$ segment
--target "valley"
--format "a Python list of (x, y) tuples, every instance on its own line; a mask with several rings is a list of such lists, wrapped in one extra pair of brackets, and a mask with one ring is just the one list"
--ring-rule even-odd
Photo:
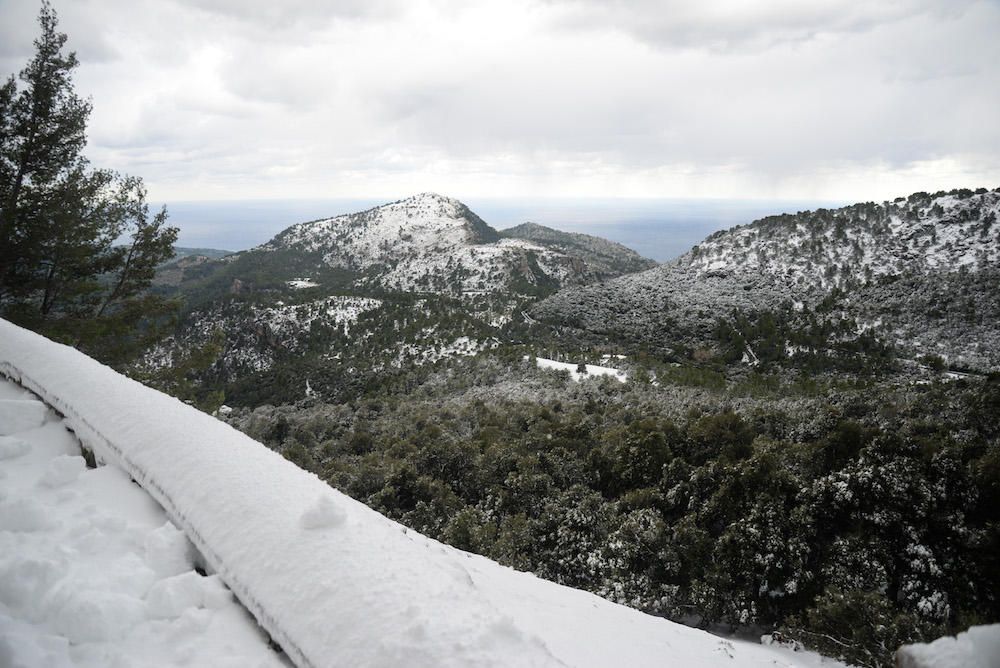
[(613, 243), (526, 224), (498, 233), (457, 201), (426, 194), (357, 214), (296, 225), (257, 249), (189, 265), (164, 294), (184, 299), (183, 317), (174, 335), (150, 351), (132, 373), (209, 411), (369, 506), (419, 532), (509, 565), (670, 619), (747, 634), (759, 628), (859, 665), (877, 665), (892, 647), (960, 630), (960, 621), (995, 611), (997, 468), (1000, 403), (996, 286), (1000, 241), (996, 220), (1000, 189), (916, 195), (890, 202), (774, 217), (715, 234), (674, 262), (658, 266)]

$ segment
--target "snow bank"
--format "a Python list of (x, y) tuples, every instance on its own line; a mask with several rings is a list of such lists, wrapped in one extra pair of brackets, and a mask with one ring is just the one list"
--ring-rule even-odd
[(42, 402), (29, 400), (0, 399), (0, 436), (4, 436), (39, 426), (44, 422), (47, 412), (47, 408)]
[(974, 626), (956, 636), (947, 636), (925, 644), (904, 645), (896, 652), (896, 665), (900, 668), (993, 668), (1000, 665), (1000, 624), (985, 626)]
[[(0, 664), (4, 668), (99, 668), (131, 666), (241, 668), (287, 668), (288, 663), (268, 646), (266, 635), (216, 576), (205, 577), (194, 570), (196, 556), (184, 534), (168, 521), (162, 509), (114, 465), (89, 470), (80, 454), (80, 444), (48, 408), (41, 424), (15, 432), (21, 447), (16, 455), (0, 460)], [(0, 393), (19, 397), (26, 412), (39, 402), (8, 380), (0, 379)], [(0, 415), (0, 424), (9, 429), (12, 423)]]
[[(157, 500), (217, 574), (300, 668), (335, 665), (480, 666), (715, 666), (721, 663), (736, 667), (818, 665), (818, 657), (726, 640), (606, 601), (590, 594), (553, 584), (444, 545), (409, 530), (349, 498), (231, 427), (178, 401), (124, 377), (76, 351), (0, 320), (0, 371), (29, 388), (65, 416), (65, 421), (100, 459), (119, 466)], [(159, 585), (146, 604), (158, 615), (172, 614), (185, 605), (211, 605), (212, 593), (195, 589), (189, 576)], [(76, 465), (58, 464), (52, 481), (71, 477)], [(151, 549), (170, 544), (170, 536), (150, 536)], [(168, 574), (172, 560), (167, 554), (163, 570)]]

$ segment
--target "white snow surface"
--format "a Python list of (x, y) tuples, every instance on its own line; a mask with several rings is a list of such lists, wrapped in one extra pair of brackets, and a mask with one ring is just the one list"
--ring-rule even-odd
[(605, 376), (610, 376), (624, 383), (627, 379), (627, 373), (623, 371), (610, 367), (587, 364), (585, 365), (586, 373), (579, 372), (577, 363), (562, 362), (550, 359), (540, 357), (536, 357), (537, 368), (548, 369), (563, 370), (569, 372), (570, 376), (573, 380), (578, 382), (584, 379)]
[(43, 403), (36, 401), (28, 401), (21, 399), (0, 399), (0, 436), (5, 436), (39, 426), (44, 422), (47, 414), (47, 408)]
[[(195, 553), (185, 535), (168, 521), (162, 509), (121, 470), (112, 465), (88, 470), (77, 441), (58, 417), (26, 391), (7, 380), (0, 380), (0, 394), (5, 408), (0, 413), (0, 427), (13, 434), (3, 439), (21, 444), (14, 455), (0, 459), (0, 665), (5, 668), (143, 666), (199, 666), (280, 668), (288, 663), (268, 646), (265, 634), (217, 576), (202, 576), (193, 570)], [(35, 416), (39, 405), (44, 408), (40, 421), (18, 421), (17, 414)]]
[(286, 285), (291, 288), (296, 289), (302, 289), (314, 287), (318, 287), (320, 284), (307, 278), (299, 278), (286, 281)]
[[(105, 537), (133, 523), (155, 524), (152, 503), (120, 504), (110, 485), (134, 479), (163, 508), (213, 570), (298, 666), (620, 666), (753, 667), (836, 665), (811, 654), (723, 639), (501, 566), (412, 532), (335, 490), (247, 436), (181, 402), (134, 382), (76, 351), (0, 320), (0, 372), (39, 395), (107, 466), (83, 473), (78, 465), (54, 464), (50, 481), (57, 487), (38, 487), (3, 503), (10, 516), (21, 516), (22, 527), (0, 529), (5, 563), (24, 572), (2, 580), (15, 589), (18, 616), (4, 625), (2, 651), (13, 652), (9, 637), (35, 622), (38, 604), (33, 587), (42, 587), (72, 566), (70, 557), (47, 566), (19, 547), (22, 535), (35, 535), (56, 518), (38, 509), (85, 483), (135, 519), (110, 520), (86, 503), (75, 521), (62, 520), (64, 532), (105, 555), (105, 567), (92, 578), (104, 582), (123, 572), (133, 574), (116, 585), (126, 591), (81, 601), (70, 613), (69, 627), (81, 622), (83, 636), (128, 639), (120, 629), (148, 624), (147, 615), (162, 618), (161, 634), (169, 641), (171, 624), (203, 628), (201, 610), (221, 604), (219, 588), (199, 585), (178, 560), (169, 526), (153, 532), (139, 547), (154, 565), (136, 566), (126, 546), (109, 544)], [(58, 430), (63, 449), (48, 456), (73, 455), (68, 433), (56, 421), (39, 429)], [(58, 639), (38, 651), (78, 651)], [(69, 600), (91, 580), (74, 576)], [(11, 614), (11, 595), (4, 592), (4, 614)], [(88, 625), (93, 610), (108, 610)], [(68, 508), (81, 505), (67, 496)], [(232, 651), (251, 651), (239, 644)]]
[(906, 645), (897, 651), (897, 665), (901, 668), (995, 668), (1000, 665), (1000, 623), (986, 626), (974, 626), (956, 636), (946, 636), (929, 643)]

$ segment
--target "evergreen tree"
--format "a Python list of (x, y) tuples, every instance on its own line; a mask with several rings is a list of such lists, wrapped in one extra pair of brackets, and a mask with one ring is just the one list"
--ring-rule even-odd
[(111, 363), (118, 362), (149, 339), (157, 329), (149, 324), (172, 309), (169, 303), (145, 294), (157, 266), (171, 257), (178, 229), (168, 226), (165, 208), (151, 218), (145, 199), (146, 192), (141, 179), (91, 167), (83, 153), (91, 104), (73, 91), (72, 71), (79, 65), (75, 53), (64, 53), (66, 35), (57, 31), (57, 15), (48, 2), (43, 2), (39, 17), (41, 34), (35, 41), (36, 53), (20, 74), (20, 86), (12, 75), (0, 86), (0, 315), (23, 325), (78, 346)]

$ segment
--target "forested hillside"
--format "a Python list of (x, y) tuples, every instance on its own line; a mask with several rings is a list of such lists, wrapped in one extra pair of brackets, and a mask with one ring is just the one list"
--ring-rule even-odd
[[(1000, 380), (995, 373), (997, 329), (996, 191), (958, 191), (768, 219), (713, 236), (674, 263), (580, 287), (563, 274), (536, 273), (538, 267), (591, 267), (591, 275), (643, 263), (605, 243), (525, 224), (499, 243), (452, 200), (421, 197), (358, 215), (296, 226), (254, 252), (191, 265), (170, 294), (187, 295), (188, 312), (174, 340), (149, 352), (143, 374), (209, 411), (226, 402), (220, 416), (355, 498), (419, 531), (550, 579), (686, 623), (747, 634), (767, 632), (864, 666), (885, 666), (898, 644), (929, 639), (1000, 618), (997, 553), (1000, 546)], [(482, 257), (504, 258), (513, 241), (534, 247), (535, 263), (481, 263)], [(396, 283), (397, 269), (407, 262), (425, 282)], [(455, 272), (467, 255), (476, 259), (477, 274)]]
[(512, 566), (642, 609), (701, 626), (782, 632), (786, 638), (864, 666), (886, 665), (898, 644), (932, 638), (1000, 618), (1000, 515), (1000, 378), (906, 382), (866, 381), (836, 375), (814, 380), (756, 374), (735, 380), (664, 364), (626, 365), (635, 379), (622, 383), (611, 378), (571, 381), (564, 372), (537, 370), (531, 360), (493, 355), (446, 362), (429, 374), (416, 370), (352, 400), (330, 403), (315, 399), (288, 406), (235, 410), (228, 421), (368, 505), (422, 532)]
[(564, 232), (534, 223), (529, 222), (499, 231), (501, 238), (521, 239), (571, 255), (578, 257), (588, 265), (596, 277), (604, 279), (640, 271), (654, 267), (656, 263), (641, 256), (634, 251), (620, 244), (602, 238), (584, 234)]
[(597, 335), (652, 348), (679, 361), (698, 361), (712, 358), (778, 362), (807, 367), (882, 365), (892, 347), (905, 360), (929, 357), (960, 370), (1000, 370), (1000, 343), (997, 328), (996, 274), (1000, 269), (1000, 189), (938, 193), (919, 193), (893, 201), (772, 217), (714, 234), (673, 263), (602, 284), (562, 290), (533, 308), (534, 316), (559, 327), (574, 328), (580, 336)]
[(292, 226), (261, 247), (215, 259), (193, 254), (160, 268), (153, 283), (158, 294), (183, 300), (181, 319), (173, 335), (149, 349), (136, 368), (137, 375), (212, 410), (224, 396), (232, 404), (282, 403), (295, 401), (313, 391), (328, 397), (347, 397), (409, 366), (432, 363), (445, 357), (475, 355), (520, 336), (526, 321), (524, 312), (532, 303), (565, 285), (589, 283), (655, 265), (627, 248), (593, 237), (560, 233), (501, 235), (459, 201), (433, 194), (423, 194), (357, 213)]

